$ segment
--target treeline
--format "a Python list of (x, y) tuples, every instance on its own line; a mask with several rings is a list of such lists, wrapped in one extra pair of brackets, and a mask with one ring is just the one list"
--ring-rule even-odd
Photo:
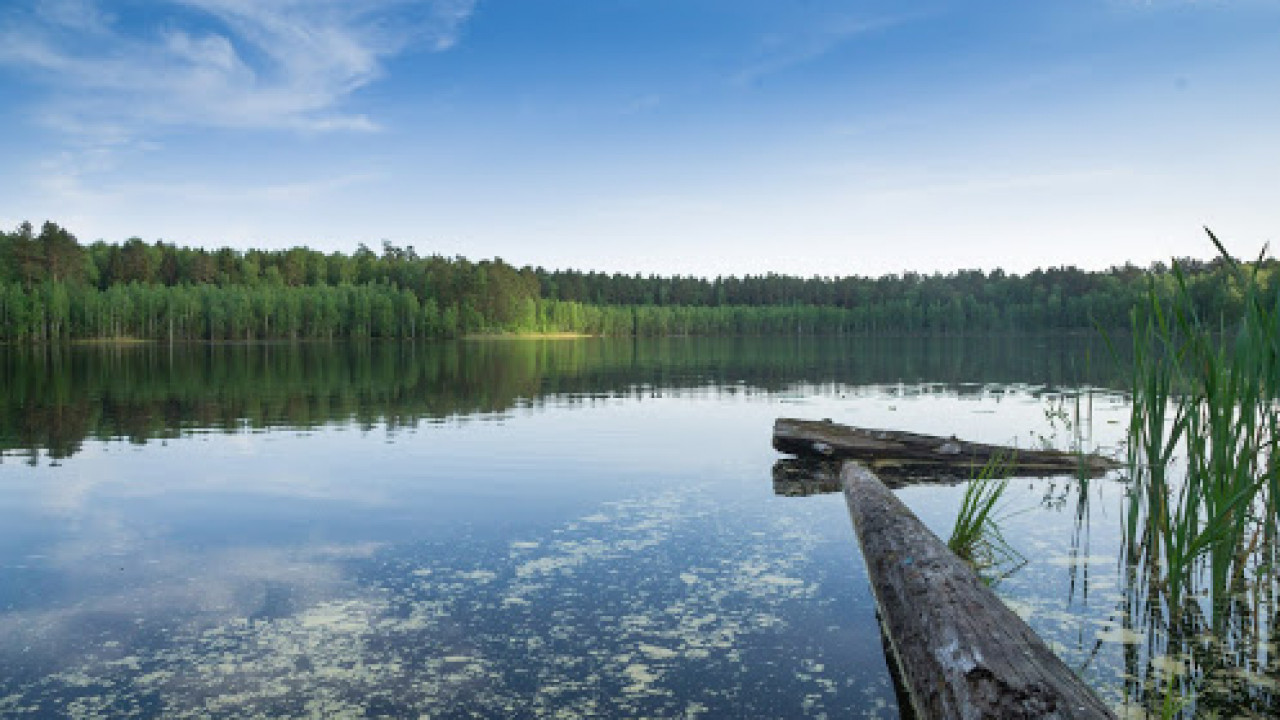
[[(570, 332), (606, 335), (860, 333), (869, 332), (948, 333), (1125, 327), (1149, 280), (1171, 289), (1174, 281), (1166, 267), (1119, 267), (1101, 273), (1058, 267), (1020, 275), (972, 270), (946, 274), (798, 278), (780, 275), (715, 278), (639, 276), (513, 267), (499, 259), (480, 261), (429, 255), (385, 243), (380, 254), (362, 245), (352, 254), (296, 248), (278, 251), (191, 248), (133, 238), (118, 244), (100, 241), (84, 246), (63, 227), (48, 221), (37, 231), (28, 223), (0, 236), (0, 341), (31, 341), (99, 337), (215, 340), (342, 337), (431, 338), (486, 332)], [(1236, 313), (1241, 297), (1219, 262), (1181, 261), (1200, 309), (1210, 318)], [(1274, 260), (1262, 271), (1268, 287), (1275, 291)]]

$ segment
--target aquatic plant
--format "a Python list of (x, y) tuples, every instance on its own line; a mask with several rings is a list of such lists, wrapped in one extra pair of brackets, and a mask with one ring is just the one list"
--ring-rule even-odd
[(981, 467), (966, 488), (948, 544), (953, 552), (968, 563), (989, 583), (997, 582), (1015, 571), (1026, 562), (1025, 558), (1007, 542), (999, 528), (996, 508), (1007, 487), (1007, 478), (1013, 465), (1012, 458), (996, 456)]
[[(1280, 486), (1275, 449), (1280, 439), (1280, 337), (1280, 297), (1269, 298), (1261, 271), (1263, 257), (1251, 264), (1237, 262), (1210, 231), (1238, 301), (1238, 316), (1229, 324), (1224, 317), (1214, 324), (1201, 317), (1182, 269), (1175, 263), (1171, 282), (1162, 286), (1151, 280), (1144, 306), (1134, 315), (1132, 392), (1133, 402), (1128, 431), (1129, 494), (1124, 516), (1124, 570), (1129, 594), (1128, 617), (1164, 636), (1160, 655), (1186, 658), (1202, 681), (1213, 673), (1238, 676), (1266, 662), (1269, 624), (1258, 620), (1262, 608), (1272, 608)], [(1166, 691), (1161, 716), (1193, 712), (1195, 681), (1181, 684), (1184, 694), (1176, 703)]]
[[(1173, 295), (1163, 299), (1152, 283), (1144, 319), (1135, 322), (1134, 345), (1133, 406), (1129, 430), (1130, 502), (1126, 517), (1126, 558), (1161, 572), (1160, 583), (1172, 611), (1179, 612), (1201, 561), (1207, 561), (1211, 608), (1219, 608), (1243, 576), (1259, 542), (1274, 535), (1275, 500), (1276, 471), (1271, 451), (1279, 438), (1274, 400), (1277, 388), (1276, 311), (1263, 304), (1256, 263), (1249, 272), (1235, 262), (1211, 233), (1242, 292), (1244, 316), (1232, 333), (1215, 330), (1198, 316), (1180, 269), (1175, 264)], [(1182, 453), (1182, 471), (1176, 479), (1169, 475), (1178, 452)]]

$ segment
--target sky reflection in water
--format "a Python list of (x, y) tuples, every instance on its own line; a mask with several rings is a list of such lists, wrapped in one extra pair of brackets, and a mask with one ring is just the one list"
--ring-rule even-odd
[[(773, 496), (769, 431), (775, 416), (796, 415), (1026, 445), (1056, 431), (1045, 419), (1046, 397), (1032, 384), (930, 384), (911, 377), (848, 385), (839, 368), (814, 369), (802, 359), (763, 384), (740, 368), (700, 364), (664, 388), (645, 370), (628, 386), (624, 364), (599, 391), (520, 396), (495, 413), (423, 414), (430, 423), (372, 421), (340, 414), (297, 430), (285, 422), (204, 433), (185, 416), (178, 437), (136, 444), (88, 439), (60, 462), (27, 464), (11, 453), (0, 469), (0, 715), (37, 717), (362, 714), (531, 715), (787, 716), (862, 713), (892, 717), (897, 713), (864, 571), (841, 498)], [(1010, 518), (1014, 541), (1034, 562), (1004, 584), (1020, 610), (1075, 662), (1101, 632), (1106, 586), (1094, 579), (1088, 605), (1070, 587), (1066, 560), (1074, 516), (1069, 507), (1044, 509), (1047, 481), (1027, 481), (1010, 504), (1041, 509)], [(959, 488), (903, 490), (926, 523), (945, 532), (954, 516)], [(1113, 518), (1095, 519), (1089, 552), (1114, 565)], [(1095, 427), (1112, 428), (1124, 405), (1102, 396), (1095, 404)], [(557, 384), (544, 373), (533, 385)]]

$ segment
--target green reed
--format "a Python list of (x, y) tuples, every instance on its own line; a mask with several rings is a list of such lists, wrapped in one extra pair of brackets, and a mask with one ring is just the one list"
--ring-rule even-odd
[(997, 506), (1007, 487), (1007, 479), (1013, 465), (1011, 459), (997, 456), (981, 467), (966, 488), (948, 545), (955, 554), (967, 562), (989, 583), (998, 582), (1026, 563), (1025, 558), (1006, 541), (998, 526)]
[[(1207, 709), (1274, 708), (1274, 694), (1246, 679), (1271, 672), (1276, 663), (1270, 648), (1277, 619), (1277, 560), (1280, 555), (1280, 453), (1276, 452), (1280, 436), (1280, 297), (1265, 290), (1262, 256), (1254, 264), (1235, 261), (1210, 231), (1209, 236), (1221, 254), (1224, 279), (1236, 301), (1234, 317), (1204, 318), (1185, 275), (1177, 265), (1168, 277), (1150, 277), (1145, 302), (1133, 315), (1132, 411), (1128, 429), (1129, 490), (1123, 516), (1123, 571), (1126, 589), (1125, 625), (1149, 633), (1148, 656), (1180, 659), (1189, 674), (1160, 683), (1136, 665), (1127, 671), (1159, 717), (1189, 716)], [(1137, 661), (1136, 649), (1126, 647), (1126, 657)]]
[[(1229, 277), (1242, 300), (1242, 314), (1231, 327), (1213, 327), (1200, 316), (1181, 269), (1175, 265), (1172, 286), (1161, 290), (1152, 279), (1146, 305), (1134, 320), (1133, 408), (1129, 428), (1129, 463), (1132, 482), (1125, 518), (1125, 554), (1130, 567), (1144, 567), (1150, 582), (1164, 599), (1171, 623), (1179, 624), (1192, 597), (1207, 597), (1213, 626), (1220, 629), (1228, 604), (1257, 573), (1271, 569), (1264, 559), (1275, 546), (1279, 485), (1274, 447), (1279, 439), (1276, 404), (1280, 373), (1276, 323), (1280, 315), (1276, 301), (1266, 302), (1256, 263), (1246, 267), (1235, 261), (1210, 232), (1230, 270)], [(1182, 462), (1181, 472), (1174, 473), (1175, 459)]]

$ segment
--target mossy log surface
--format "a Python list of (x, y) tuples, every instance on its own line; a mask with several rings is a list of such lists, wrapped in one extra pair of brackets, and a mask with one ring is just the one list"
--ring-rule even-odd
[(1053, 450), (1030, 450), (902, 431), (862, 428), (843, 425), (826, 420), (815, 421), (780, 417), (774, 422), (773, 447), (779, 451), (802, 457), (824, 458), (830, 460), (862, 460), (879, 472), (907, 473), (936, 471), (972, 477), (977, 470), (993, 460), (1001, 460), (1009, 472), (1033, 475), (1078, 473), (1096, 477), (1121, 466), (1117, 461), (1097, 454), (1083, 454)]
[(916, 718), (1115, 718), (1108, 708), (985, 583), (912, 513), (864, 464), (845, 461), (841, 473), (843, 490), (866, 563), (885, 632)]

